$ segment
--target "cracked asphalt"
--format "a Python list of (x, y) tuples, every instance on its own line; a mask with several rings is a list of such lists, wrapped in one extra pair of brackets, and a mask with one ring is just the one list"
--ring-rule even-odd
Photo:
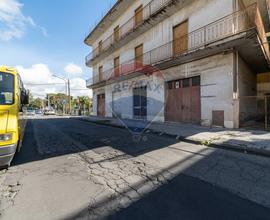
[(51, 117), (29, 119), (21, 152), (15, 157), (11, 167), (7, 170), (0, 171), (0, 219), (7, 219), (118, 219), (204, 219), (269, 219), (270, 213), (270, 158), (217, 149), (182, 142), (166, 137), (154, 135), (147, 133), (138, 138), (127, 130), (99, 125), (84, 121), (67, 118)]

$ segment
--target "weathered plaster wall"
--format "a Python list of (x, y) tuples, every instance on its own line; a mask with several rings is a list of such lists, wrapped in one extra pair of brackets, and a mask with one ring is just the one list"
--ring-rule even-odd
[(256, 98), (257, 94), (257, 82), (256, 75), (242, 59), (239, 55), (238, 60), (238, 85), (239, 89), (240, 105), (240, 122), (241, 122), (247, 119), (255, 116), (258, 115), (258, 99)]
[[(160, 92), (155, 91), (152, 87), (147, 89), (148, 113), (147, 119), (150, 120), (164, 121), (164, 103), (166, 102), (164, 81), (170, 81), (175, 79), (186, 78), (199, 75), (201, 76), (201, 107), (202, 125), (211, 126), (212, 122), (212, 110), (223, 110), (225, 114), (225, 119), (224, 123), (226, 128), (234, 128), (234, 122), (233, 81), (233, 54), (230, 53), (225, 55), (223, 54), (210, 57), (204, 59), (181, 65), (161, 71), (163, 77), (148, 78), (150, 77), (140, 77), (127, 81), (121, 82), (121, 87), (126, 84), (130, 85), (133, 81), (138, 82), (142, 81), (146, 84), (150, 82), (154, 85), (161, 85)], [(116, 93), (114, 92), (120, 85), (115, 84), (106, 86), (102, 91), (106, 90), (106, 116), (112, 116), (112, 106), (113, 96), (115, 97), (115, 101), (119, 100), (115, 108), (115, 112), (120, 116), (124, 118), (133, 118), (133, 91), (127, 86), (128, 88)], [(99, 93), (95, 91), (95, 95)]]
[(224, 110), (224, 123), (225, 127), (230, 128), (234, 128), (233, 116), (234, 112), (233, 91), (233, 54), (231, 53), (223, 56), (223, 54), (210, 57), (189, 63), (179, 66), (163, 71), (167, 81), (174, 80), (174, 79), (191, 77), (199, 75), (201, 76), (201, 121), (202, 125), (207, 126), (212, 126), (212, 111), (217, 110)]
[[(103, 70), (107, 70), (113, 67), (113, 61), (115, 57), (120, 56), (120, 63), (123, 63), (132, 59), (134, 59), (135, 55), (134, 49), (137, 45), (144, 44), (144, 53), (167, 43), (173, 40), (173, 27), (178, 24), (188, 19), (188, 32), (191, 32), (229, 14), (233, 12), (233, 0), (202, 0), (200, 1), (195, 1), (177, 12), (160, 23), (147, 31), (127, 44), (122, 47), (104, 59), (93, 66), (94, 75), (98, 75), (98, 67), (103, 65)], [(101, 39), (105, 39), (105, 37), (113, 33), (113, 30), (120, 20), (124, 20), (133, 15), (135, 9), (139, 6), (141, 1), (135, 1), (134, 5), (131, 6), (129, 10), (127, 10), (119, 20), (113, 24), (111, 29), (108, 29), (100, 39), (97, 39), (95, 47)]]

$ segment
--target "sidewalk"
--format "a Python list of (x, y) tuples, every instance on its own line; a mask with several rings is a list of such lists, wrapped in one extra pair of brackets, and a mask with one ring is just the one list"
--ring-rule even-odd
[(235, 130), (220, 128), (211, 128), (188, 124), (182, 123), (164, 122), (166, 123), (156, 122), (149, 122), (134, 120), (125, 119), (107, 118), (100, 118), (93, 116), (88, 117), (77, 117), (76, 119), (94, 122), (95, 123), (111, 126), (121, 127), (129, 129), (130, 131), (138, 134), (150, 131), (156, 133), (169, 135), (173, 136), (178, 139), (202, 144), (210, 146), (215, 146), (259, 154), (270, 156), (270, 132), (265, 131), (249, 130), (245, 130), (239, 129)]

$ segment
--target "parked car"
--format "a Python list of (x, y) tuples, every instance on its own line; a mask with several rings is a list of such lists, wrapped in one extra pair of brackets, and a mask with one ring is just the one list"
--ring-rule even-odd
[(30, 116), (34, 116), (36, 114), (35, 110), (31, 109), (27, 109), (26, 111), (26, 115)]
[(40, 109), (38, 110), (36, 110), (35, 113), (37, 115), (43, 115), (43, 111)]
[(45, 110), (44, 113), (44, 115), (55, 115), (56, 114), (54, 110)]

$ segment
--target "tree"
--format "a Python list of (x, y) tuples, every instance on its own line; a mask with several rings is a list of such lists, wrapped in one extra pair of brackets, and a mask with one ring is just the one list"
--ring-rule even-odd
[(58, 111), (66, 112), (67, 106), (68, 97), (64, 94), (60, 93), (56, 94), (47, 94), (47, 106), (50, 107), (51, 107)]
[(42, 109), (43, 107), (44, 100), (40, 98), (33, 98), (31, 102), (29, 103), (29, 107), (37, 109)]
[(86, 110), (88, 113), (92, 107), (92, 101), (90, 97), (86, 96), (78, 96), (77, 98), (73, 99), (72, 103), (73, 107), (73, 109), (77, 109), (80, 116), (82, 114), (82, 110), (85, 114)]
[(40, 98), (34, 98), (32, 94), (29, 92), (29, 103), (28, 107), (36, 109), (42, 109), (44, 105), (44, 100)]

